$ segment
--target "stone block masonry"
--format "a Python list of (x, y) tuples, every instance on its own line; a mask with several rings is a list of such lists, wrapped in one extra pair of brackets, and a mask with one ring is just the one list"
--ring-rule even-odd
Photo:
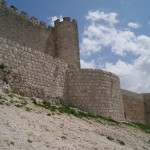
[(119, 78), (115, 75), (111, 73), (100, 70), (86, 69), (81, 69), (83, 70), (75, 71), (69, 71), (67, 74), (67, 89), (66, 98), (69, 105), (79, 108), (88, 112), (92, 114), (98, 115), (117, 120), (124, 120), (124, 112), (123, 105), (120, 88), (120, 83)]
[(144, 112), (145, 111), (144, 104), (143, 96), (144, 95), (133, 92), (125, 90), (122, 90), (122, 96), (124, 107), (125, 114), (126, 118), (126, 120), (131, 121), (133, 121), (139, 123), (145, 123), (145, 119)]
[(143, 93), (144, 102), (144, 106), (145, 110), (144, 108), (145, 120), (145, 124), (149, 125), (150, 127), (150, 93)]
[(63, 98), (63, 97), (65, 90), (65, 83), (66, 73), (68, 66), (65, 62), (61, 61), (58, 59), (53, 59), (53, 57), (49, 55), (47, 55), (39, 51), (34, 50), (30, 48), (20, 46), (20, 45), (7, 39), (3, 38), (0, 37), (0, 63), (3, 63), (9, 66), (13, 72), (17, 75), (16, 78), (13, 78), (10, 84), (16, 91), (20, 91), (26, 95), (27, 96), (33, 96), (43, 98), (47, 98), (52, 99), (52, 97), (56, 97)]
[(28, 18), (25, 18), (18, 14), (14, 13), (9, 10), (0, 10), (0, 35), (3, 37), (11, 40), (18, 43), (22, 46), (30, 47), (30, 48), (41, 51), (41, 52), (51, 54), (49, 55), (55, 56), (55, 50), (54, 33), (54, 29), (52, 28), (47, 29), (46, 27), (44, 28), (40, 25), (33, 23), (33, 19), (29, 20)]

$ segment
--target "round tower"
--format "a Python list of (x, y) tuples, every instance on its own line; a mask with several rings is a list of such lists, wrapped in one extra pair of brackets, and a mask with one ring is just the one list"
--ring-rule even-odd
[(80, 65), (79, 48), (78, 34), (78, 30), (77, 21), (75, 20), (70, 21), (70, 17), (64, 17), (62, 22), (61, 23), (59, 19), (55, 21), (54, 26), (55, 24), (55, 31), (56, 49), (56, 57), (65, 61), (69, 66), (73, 66), (78, 69), (80, 69)]

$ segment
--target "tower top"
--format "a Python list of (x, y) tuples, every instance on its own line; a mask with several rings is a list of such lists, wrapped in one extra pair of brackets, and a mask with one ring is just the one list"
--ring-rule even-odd
[(72, 21), (70, 17), (63, 17), (63, 21), (60, 21), (60, 19), (58, 19), (54, 21), (54, 25), (56, 26), (61, 23), (66, 22), (70, 22), (76, 25), (77, 25), (77, 22), (74, 18)]

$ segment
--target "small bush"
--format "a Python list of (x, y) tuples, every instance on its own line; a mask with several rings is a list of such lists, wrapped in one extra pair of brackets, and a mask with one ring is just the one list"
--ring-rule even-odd
[(18, 93), (22, 96), (25, 96), (25, 94), (21, 91)]
[(109, 136), (107, 136), (107, 139), (111, 141), (115, 140), (114, 139), (113, 137)]
[(1, 63), (0, 65), (0, 69), (3, 70), (8, 67), (5, 65), (3, 64), (5, 63)]
[(35, 98), (31, 98), (33, 104), (37, 105), (38, 104)]
[(19, 108), (23, 107), (23, 105), (18, 104), (14, 105)]
[(121, 140), (116, 140), (118, 141), (120, 145), (125, 145), (125, 143)]
[(47, 116), (51, 116), (50, 112), (49, 114), (48, 112)]
[(10, 141), (11, 146), (12, 145), (15, 145), (14, 141)]
[(63, 139), (67, 139), (67, 137), (63, 136), (60, 137)]
[(24, 108), (27, 110), (25, 111), (31, 111), (32, 109), (28, 107)]
[(32, 140), (28, 139), (28, 141), (27, 139), (28, 143), (32, 143)]
[(0, 100), (0, 105), (4, 105), (5, 104), (1, 101)]
[(24, 101), (21, 101), (21, 104), (26, 106), (28, 103), (25, 99), (21, 99)]
[(9, 97), (13, 98), (14, 95), (12, 94), (8, 94)]

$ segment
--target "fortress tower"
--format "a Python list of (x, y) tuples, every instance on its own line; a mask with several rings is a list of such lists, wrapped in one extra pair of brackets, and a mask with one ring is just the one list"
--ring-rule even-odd
[(61, 23), (59, 19), (55, 21), (54, 27), (55, 29), (55, 37), (56, 43), (55, 41), (56, 47), (56, 57), (65, 61), (66, 62), (70, 65), (74, 65), (75, 67), (79, 69), (80, 67), (79, 49), (78, 34), (78, 29), (76, 20), (70, 20), (70, 17), (64, 17), (62, 22)]

